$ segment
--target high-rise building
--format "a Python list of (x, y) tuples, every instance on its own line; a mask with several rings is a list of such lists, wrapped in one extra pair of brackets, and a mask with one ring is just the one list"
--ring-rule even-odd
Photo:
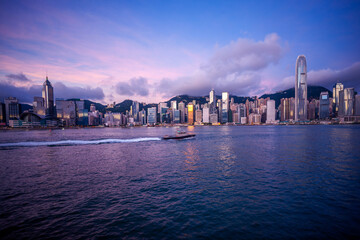
[(42, 97), (44, 99), (44, 103), (45, 111), (46, 118), (53, 118), (54, 116), (55, 111), (54, 110), (54, 93), (53, 88), (49, 80), (48, 81), (48, 76), (46, 76), (46, 79), (44, 83), (43, 82)]
[(46, 114), (44, 98), (42, 97), (34, 97), (33, 106), (33, 112), (41, 116), (45, 116)]
[(307, 120), (307, 67), (306, 60), (305, 56), (301, 55), (297, 58), (296, 64), (295, 75), (295, 121), (302, 121)]
[(4, 103), (0, 103), (0, 125), (5, 125), (6, 123), (6, 116), (5, 109), (5, 105)]
[(210, 110), (209, 108), (210, 113), (216, 113), (216, 98), (215, 91), (212, 89), (209, 94), (209, 104), (210, 106), (209, 105)]
[(316, 99), (312, 99), (312, 100), (308, 105), (308, 119), (310, 120), (314, 120), (316, 117)]
[(77, 99), (76, 101), (75, 99), (76, 117), (76, 125), (85, 126), (89, 125), (88, 124), (88, 109), (85, 108), (85, 104), (84, 100)]
[(69, 101), (58, 99), (56, 99), (56, 106), (57, 118), (61, 120), (65, 126), (75, 126), (76, 124), (76, 116), (77, 118), (76, 110), (76, 106), (75, 101)]
[(147, 109), (148, 114), (147, 119), (148, 124), (152, 125), (156, 124), (156, 107), (152, 107)]
[(218, 117), (218, 122), (220, 122), (221, 124), (222, 120), (222, 101), (223, 100), (219, 99), (217, 101), (218, 113), (217, 111)]
[(212, 89), (209, 94), (209, 104), (216, 103), (216, 98), (215, 91)]
[(139, 122), (139, 102), (135, 101), (133, 101), (131, 106), (130, 109), (130, 114), (134, 119), (135, 122)]
[(223, 92), (222, 95), (222, 119), (221, 123), (227, 123), (229, 120), (229, 116), (228, 118), (229, 112), (229, 93), (227, 92)]
[(273, 100), (268, 100), (266, 104), (266, 123), (274, 123), (275, 121), (275, 101)]
[(161, 109), (164, 108), (168, 108), (168, 106), (166, 102), (160, 102), (158, 105), (158, 113), (160, 114), (161, 113)]
[(204, 107), (202, 111), (203, 111), (202, 115), (203, 117), (202, 121), (204, 122), (202, 123), (209, 123), (210, 121), (210, 111), (209, 107)]
[(173, 122), (176, 123), (180, 123), (180, 117), (181, 119), (180, 114), (180, 110), (173, 110)]
[(280, 119), (281, 121), (285, 121), (289, 120), (290, 107), (289, 102), (289, 98), (283, 98), (281, 99), (280, 110), (281, 114)]
[(344, 88), (344, 87), (342, 83), (336, 83), (333, 87), (333, 102), (335, 105), (335, 112), (338, 112), (339, 104), (339, 92), (343, 90)]
[(143, 108), (139, 113), (139, 121), (141, 125), (146, 125), (147, 122), (146, 117), (146, 112)]
[(202, 110), (198, 109), (195, 111), (195, 120), (197, 124), (200, 124), (202, 121)]
[(352, 116), (354, 113), (354, 88), (345, 88), (345, 89), (339, 92), (339, 116)]
[(329, 98), (329, 93), (327, 92), (321, 92), (320, 95), (320, 100), (319, 98), (320, 103), (319, 110), (319, 119), (325, 119), (329, 118), (329, 103), (330, 105)]
[(289, 98), (289, 119), (291, 120), (295, 120), (295, 98)]
[(189, 103), (187, 106), (188, 116), (188, 124), (192, 125), (193, 123), (194, 125), (194, 105), (193, 103)]
[(218, 122), (218, 114), (216, 113), (212, 113), (211, 115), (210, 113), (209, 119), (210, 123), (215, 124), (219, 123)]
[(185, 103), (181, 101), (178, 105), (178, 106), (180, 113), (180, 123), (185, 123)]
[(246, 117), (246, 105), (242, 103), (241, 102), (238, 106), (238, 110), (240, 119), (243, 117)]
[(177, 110), (177, 101), (175, 100), (173, 101), (171, 101), (171, 107), (173, 110)]
[(96, 110), (96, 108), (95, 104), (91, 104), (90, 108), (90, 112), (95, 112)]
[(355, 100), (354, 115), (356, 116), (360, 116), (360, 95), (355, 95)]
[(20, 112), (20, 108), (18, 100), (14, 97), (9, 97), (4, 100), (5, 104), (6, 123), (8, 126), (9, 124), (9, 120), (18, 120), (19, 118)]

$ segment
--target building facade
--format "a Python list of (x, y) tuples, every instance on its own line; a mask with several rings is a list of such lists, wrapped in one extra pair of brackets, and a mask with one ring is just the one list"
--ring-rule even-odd
[(327, 92), (322, 92), (320, 93), (319, 104), (320, 102), (319, 111), (319, 119), (323, 119), (322, 120), (330, 118), (329, 117), (329, 103), (330, 105), (329, 97), (329, 93)]
[(305, 56), (301, 55), (297, 58), (296, 64), (295, 75), (295, 121), (303, 121), (307, 120), (307, 67), (306, 60)]
[(45, 111), (46, 118), (53, 118), (55, 113), (54, 102), (54, 93), (53, 88), (49, 80), (48, 81), (48, 76), (46, 76), (46, 79), (44, 83), (43, 82), (42, 97), (44, 99), (44, 103)]

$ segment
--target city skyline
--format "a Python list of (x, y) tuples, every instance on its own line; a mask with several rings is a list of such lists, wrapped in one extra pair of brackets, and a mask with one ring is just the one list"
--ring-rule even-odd
[[(55, 98), (71, 98), (76, 97), (93, 100), (103, 103), (120, 102), (125, 99), (132, 99), (142, 102), (160, 102), (173, 96), (183, 94), (203, 96), (212, 88), (219, 92), (231, 90), (230, 94), (241, 96), (251, 96), (283, 90), (293, 86), (294, 78), (294, 59), (299, 55), (306, 55), (308, 64), (308, 84), (324, 86), (329, 89), (337, 82), (359, 89), (360, 65), (358, 39), (360, 22), (357, 13), (359, 2), (334, 2), (329, 4), (305, 2), (300, 6), (285, 2), (255, 4), (231, 2), (224, 3), (214, 2), (207, 4), (184, 2), (155, 2), (151, 4), (143, 2), (92, 2), (19, 2), (1, 2), (0, 75), (1, 97), (17, 93), (21, 96), (20, 101), (29, 100), (40, 90), (47, 71), (55, 89)], [(306, 16), (302, 21), (298, 21), (302, 15)]]

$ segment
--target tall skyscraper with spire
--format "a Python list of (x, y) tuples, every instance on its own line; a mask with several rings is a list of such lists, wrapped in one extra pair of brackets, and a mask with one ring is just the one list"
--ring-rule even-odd
[(295, 73), (296, 71), (295, 78), (295, 121), (302, 121), (307, 120), (307, 68), (306, 59), (304, 55), (301, 55), (297, 57)]
[(45, 110), (46, 118), (53, 118), (54, 116), (54, 95), (53, 88), (49, 80), (48, 81), (48, 76), (46, 76), (46, 79), (44, 83), (43, 82), (42, 96), (44, 100), (44, 104)]

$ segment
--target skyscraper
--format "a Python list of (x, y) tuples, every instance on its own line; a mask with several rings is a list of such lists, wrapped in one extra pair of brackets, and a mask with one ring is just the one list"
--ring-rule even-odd
[(35, 113), (41, 116), (45, 116), (45, 112), (44, 99), (43, 97), (34, 97), (33, 105), (33, 109), (34, 113)]
[(329, 118), (329, 96), (328, 92), (321, 92), (320, 95), (320, 100), (319, 115), (319, 119), (325, 119)]
[(48, 81), (48, 76), (46, 76), (46, 79), (44, 83), (43, 82), (42, 96), (44, 100), (45, 113), (47, 118), (51, 118), (54, 117), (54, 95), (53, 88), (49, 80)]
[(352, 116), (354, 113), (354, 88), (345, 88), (345, 89), (340, 91), (339, 94), (339, 116)]
[(273, 100), (269, 100), (267, 101), (266, 114), (266, 123), (274, 123), (275, 121), (275, 101)]
[(194, 107), (193, 103), (189, 103), (187, 106), (188, 112), (188, 124), (192, 125), (193, 123), (194, 125)]
[(215, 91), (213, 90), (211, 90), (209, 94), (209, 101), (210, 107), (209, 105), (210, 110), (210, 114), (213, 113), (217, 112), (216, 111), (216, 98)]
[(140, 105), (139, 107), (139, 102), (136, 101), (132, 101), (132, 104), (130, 108), (130, 114), (134, 119), (135, 122), (138, 122), (139, 120), (139, 114), (138, 116), (140, 109), (139, 111)]
[(221, 123), (227, 123), (228, 121), (229, 105), (229, 93), (227, 92), (223, 92), (222, 95), (222, 119)]
[(178, 105), (178, 107), (180, 111), (180, 123), (185, 123), (185, 103), (181, 101)]
[(307, 120), (307, 67), (306, 60), (305, 56), (301, 55), (297, 58), (296, 64), (295, 77), (295, 121), (302, 121)]
[(152, 125), (156, 124), (156, 107), (150, 107), (152, 108), (148, 108), (147, 111), (148, 111), (147, 120), (148, 124)]
[(335, 112), (338, 112), (339, 108), (339, 92), (343, 90), (344, 89), (344, 85), (341, 83), (336, 83), (333, 87), (333, 102), (335, 105)]
[(171, 107), (173, 110), (177, 110), (177, 101), (175, 100), (173, 101), (171, 101)]
[(20, 113), (20, 109), (18, 99), (17, 99), (14, 97), (9, 97), (4, 100), (5, 104), (5, 110), (6, 120), (6, 124), (9, 125), (9, 120), (18, 120), (19, 118)]

